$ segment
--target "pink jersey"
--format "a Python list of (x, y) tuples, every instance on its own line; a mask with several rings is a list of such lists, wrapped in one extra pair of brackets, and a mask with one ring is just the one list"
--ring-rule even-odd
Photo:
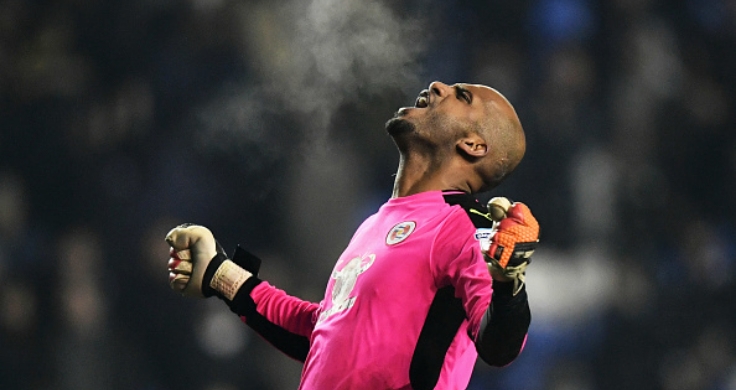
[[(281, 331), (308, 339), (309, 343), (300, 388), (304, 390), (347, 389), (466, 389), (478, 354), (474, 343), (484, 315), (488, 315), (492, 292), (492, 282), (481, 252), (482, 241), (489, 239), (490, 223), (480, 228), (471, 221), (470, 212), (459, 205), (448, 203), (447, 193), (433, 191), (391, 199), (361, 225), (338, 260), (329, 279), (323, 301), (318, 305), (292, 297), (266, 283), (257, 284), (250, 293), (258, 314)], [(522, 347), (518, 342), (513, 352), (512, 360)]]
[[(309, 337), (311, 342), (304, 368), (300, 389), (309, 390), (339, 389), (411, 389), (413, 380), (434, 382), (437, 389), (463, 389), (467, 387), (477, 354), (472, 340), (491, 299), (491, 280), (481, 252), (478, 230), (461, 206), (448, 204), (440, 190), (391, 199), (360, 226), (335, 266), (327, 286), (324, 299), (319, 306), (295, 299), (265, 283), (258, 285), (251, 294), (261, 313), (272, 321), (289, 331)], [(436, 324), (451, 325), (450, 330)], [(444, 337), (437, 346), (437, 337)]]

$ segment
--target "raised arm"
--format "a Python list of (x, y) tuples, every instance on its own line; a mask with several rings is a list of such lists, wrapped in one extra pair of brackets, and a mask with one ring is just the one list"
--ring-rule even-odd
[(493, 293), (491, 302), (482, 319), (475, 340), (475, 345), (480, 357), (487, 363), (494, 366), (504, 366), (512, 362), (523, 349), (531, 319), (525, 284), (525, 271), (539, 240), (539, 226), (528, 207), (522, 203), (509, 204), (496, 218), (499, 222), (494, 227), (495, 231), (488, 243), (488, 248), (482, 247), (483, 254), (493, 279)]
[(217, 243), (209, 230), (201, 226), (186, 224), (173, 229), (167, 236), (166, 240), (171, 246), (169, 265), (169, 276), (171, 288), (185, 295), (204, 297), (216, 296), (224, 301), (234, 313), (238, 314), (245, 323), (275, 347), (296, 360), (305, 361), (309, 349), (309, 342), (319, 305), (289, 295), (261, 280), (257, 277), (261, 261), (254, 255), (238, 247), (230, 260), (224, 251)]
[(489, 365), (500, 367), (510, 364), (520, 353), (524, 347), (531, 318), (525, 286), (513, 296), (513, 282), (494, 282), (493, 295), (490, 307), (484, 313), (475, 341), (476, 349), (481, 359)]
[(501, 215), (497, 215), (466, 195), (458, 195), (453, 197), (447, 196), (448, 203), (461, 205), (471, 223), (464, 219), (448, 221), (448, 225), (439, 239), (437, 258), (455, 259), (438, 269), (438, 275), (446, 275), (455, 289), (455, 294), (462, 302), (465, 315), (469, 322), (468, 333), (474, 343), (480, 358), (491, 366), (505, 366), (515, 359), (523, 349), (531, 319), (525, 284), (525, 269), (538, 242), (539, 226), (526, 205), (521, 203), (509, 204)]

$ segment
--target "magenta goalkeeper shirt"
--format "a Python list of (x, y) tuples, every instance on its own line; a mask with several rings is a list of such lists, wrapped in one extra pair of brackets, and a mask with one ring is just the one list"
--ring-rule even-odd
[[(287, 335), (308, 340), (308, 347), (300, 386), (301, 390), (368, 389), (466, 389), (478, 354), (476, 350), (479, 328), (487, 326), (492, 292), (492, 282), (481, 252), (481, 246), (489, 241), (491, 224), (479, 203), (469, 208), (448, 201), (448, 197), (459, 196), (466, 202), (470, 195), (433, 191), (391, 199), (359, 227), (332, 271), (322, 302), (315, 304), (288, 295), (267, 283), (257, 284), (249, 294), (257, 312), (244, 318), (246, 322), (258, 316), (267, 327), (261, 326), (259, 333)], [(522, 322), (513, 339), (511, 360), (521, 351), (528, 324)], [(292, 340), (278, 335), (276, 345), (280, 342), (290, 348)], [(525, 291), (522, 305), (527, 305)]]

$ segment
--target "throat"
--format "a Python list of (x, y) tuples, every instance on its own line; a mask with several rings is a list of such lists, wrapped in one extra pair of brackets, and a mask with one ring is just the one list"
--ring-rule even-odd
[(470, 189), (465, 180), (460, 180), (462, 175), (452, 169), (451, 165), (445, 159), (435, 158), (429, 158), (419, 155), (402, 155), (399, 164), (395, 179), (392, 197), (400, 197), (407, 196), (427, 191), (444, 190), (455, 190), (469, 192)]

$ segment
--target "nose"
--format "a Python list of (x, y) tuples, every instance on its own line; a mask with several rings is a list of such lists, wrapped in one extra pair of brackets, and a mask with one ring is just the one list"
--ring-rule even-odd
[(447, 95), (450, 88), (449, 86), (443, 83), (438, 81), (433, 81), (429, 86), (429, 91), (440, 97), (443, 97)]

